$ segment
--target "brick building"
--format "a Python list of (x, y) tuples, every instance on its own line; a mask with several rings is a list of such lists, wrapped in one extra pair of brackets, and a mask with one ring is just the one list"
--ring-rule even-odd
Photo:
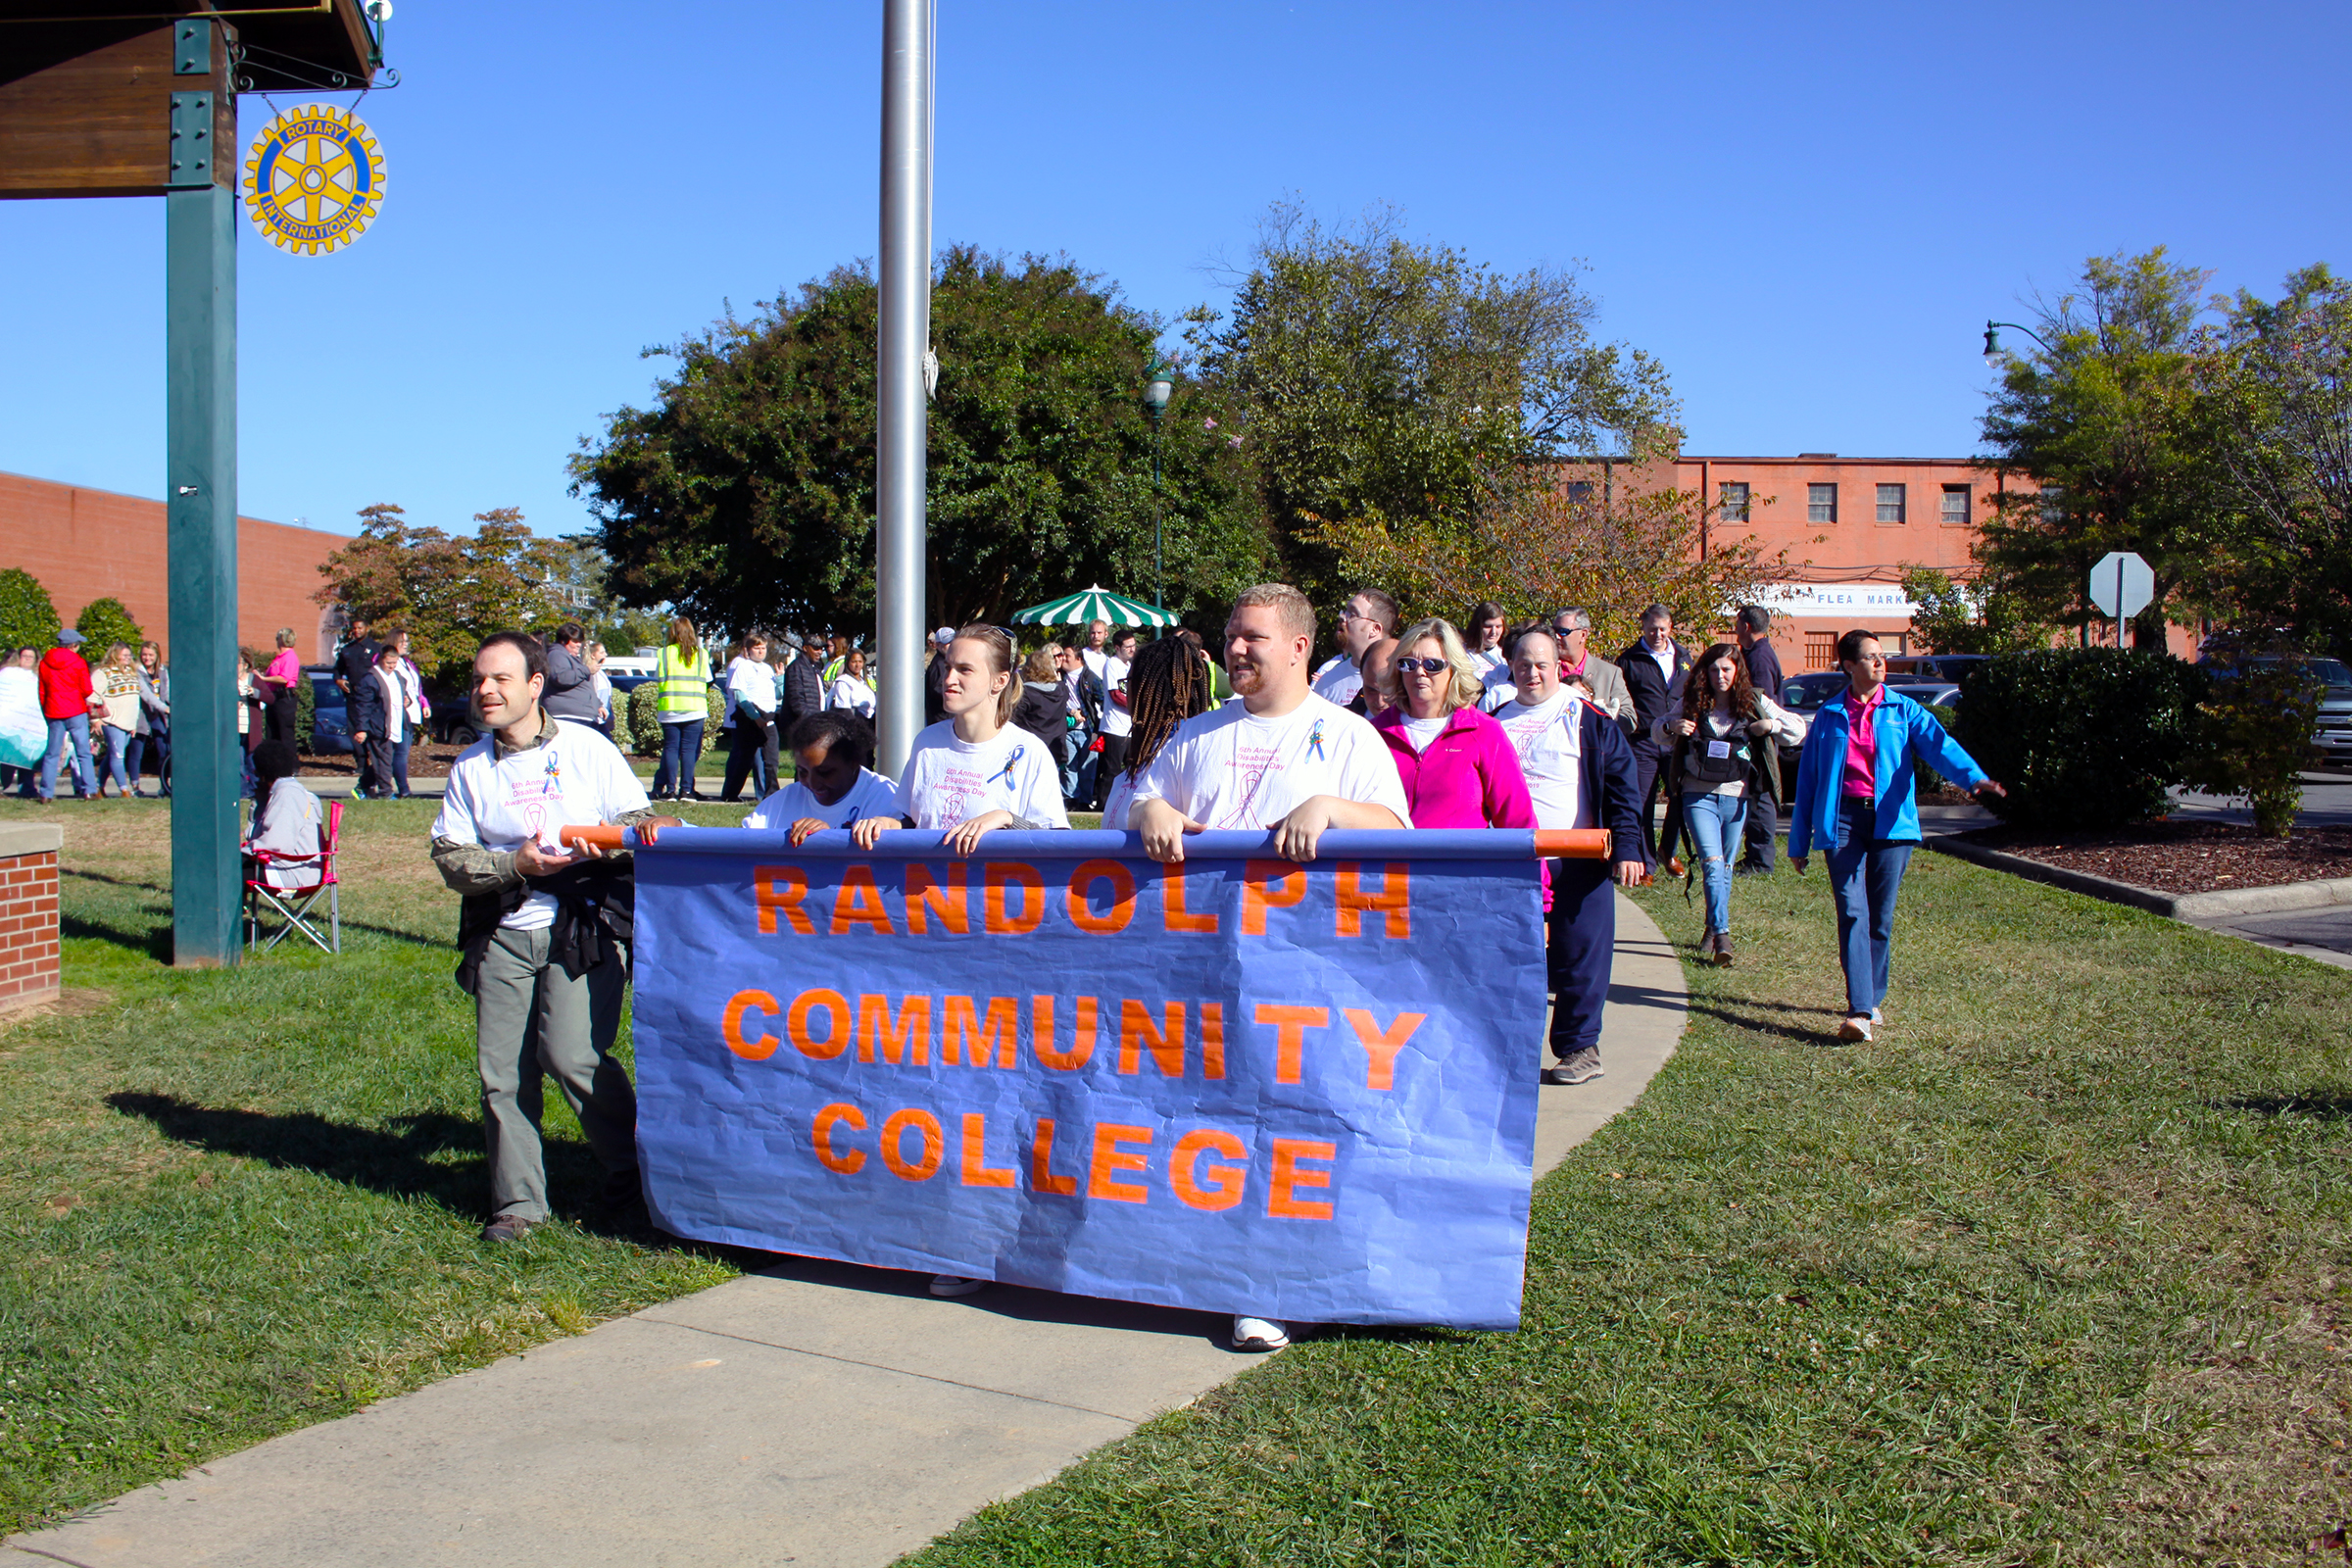
[[(0, 472), (0, 568), (20, 566), (41, 582), (67, 625), (94, 599), (119, 599), (149, 637), (170, 649), (166, 509), (164, 502)], [(270, 650), (279, 627), (293, 627), (304, 662), (322, 662), (333, 653), (334, 627), (313, 597), (322, 583), (318, 568), (330, 553), (350, 542), (346, 535), (240, 516), (238, 520), (238, 642), (250, 649)]]

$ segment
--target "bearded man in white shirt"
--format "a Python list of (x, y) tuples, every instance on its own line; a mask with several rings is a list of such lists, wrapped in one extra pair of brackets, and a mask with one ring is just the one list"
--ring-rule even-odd
[[(1185, 721), (1136, 783), (1129, 820), (1149, 858), (1166, 864), (1183, 860), (1185, 834), (1210, 830), (1273, 829), (1276, 853), (1299, 863), (1311, 862), (1326, 829), (1401, 829), (1409, 824), (1409, 807), (1389, 749), (1366, 719), (1310, 691), (1307, 674), (1314, 630), (1313, 610), (1303, 594), (1285, 584), (1261, 584), (1240, 595), (1225, 629), (1226, 668), (1239, 700)], [(1243, 1313), (1234, 1320), (1232, 1344), (1239, 1350), (1274, 1350), (1290, 1343), (1283, 1323)]]
[(1315, 694), (1343, 707), (1352, 704), (1362, 689), (1364, 659), (1373, 646), (1396, 635), (1399, 625), (1399, 610), (1394, 598), (1378, 588), (1360, 588), (1341, 609), (1338, 629), (1341, 653), (1313, 672), (1312, 687)]
[(554, 1077), (608, 1174), (604, 1200), (617, 1207), (638, 1195), (634, 1094), (626, 1073), (610, 1055), (618, 1024), (626, 973), (627, 911), (634, 899), (629, 861), (561, 844), (562, 827), (604, 823), (676, 825), (676, 818), (658, 817), (624, 757), (592, 726), (556, 721), (541, 706), (547, 655), (537, 639), (514, 631), (485, 638), (475, 658), (471, 705), (484, 736), (453, 762), (432, 835), (431, 858), (449, 887), (462, 895), (459, 984), (476, 1000), (477, 1056), (492, 1181), (492, 1217), (482, 1239), (495, 1244), (517, 1240), (550, 1215), (539, 1125), (541, 1072)]

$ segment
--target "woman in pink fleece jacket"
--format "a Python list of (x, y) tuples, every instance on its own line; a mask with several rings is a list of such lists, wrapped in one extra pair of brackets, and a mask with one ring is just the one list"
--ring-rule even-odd
[(1496, 721), (1476, 709), (1486, 687), (1455, 627), (1441, 617), (1410, 626), (1400, 637), (1392, 666), (1403, 704), (1373, 715), (1372, 722), (1392, 752), (1410, 806), (1412, 826), (1419, 829), (1536, 828), (1537, 821), (1515, 748)]

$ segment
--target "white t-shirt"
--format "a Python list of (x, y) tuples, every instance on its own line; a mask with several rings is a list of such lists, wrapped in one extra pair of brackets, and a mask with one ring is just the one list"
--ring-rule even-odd
[(1132, 732), (1132, 710), (1117, 701), (1129, 677), (1131, 666), (1130, 662), (1106, 656), (1102, 672), (1106, 694), (1102, 733), (1108, 736), (1126, 736)]
[(1451, 719), (1449, 713), (1425, 719), (1407, 716), (1402, 719), (1402, 727), (1415, 753), (1425, 752), (1427, 747), (1443, 732)]
[(1345, 655), (1334, 658), (1316, 671), (1312, 683), (1312, 693), (1339, 707), (1345, 708), (1353, 701), (1360, 692), (1363, 683), (1361, 669)]
[[(466, 750), (451, 767), (442, 806), (431, 830), (433, 837), (511, 853), (529, 840), (551, 849), (559, 848), (558, 829), (567, 825), (597, 825), (649, 807), (647, 795), (619, 750), (598, 731), (578, 724), (558, 722), (545, 745), (495, 760), (495, 737), (486, 737)], [(558, 905), (552, 896), (534, 892), (501, 923), (507, 929), (535, 930), (553, 924)]]
[(1598, 824), (1592, 804), (1582, 799), (1581, 715), (1587, 705), (1562, 689), (1543, 704), (1531, 707), (1515, 700), (1494, 714), (1516, 749), (1540, 828), (1550, 830), (1592, 827)]
[(1473, 667), (1484, 677), (1490, 676), (1498, 669), (1507, 671), (1507, 661), (1500, 646), (1491, 649), (1471, 652), (1468, 657)]
[(1114, 777), (1105, 797), (1101, 826), (1103, 830), (1126, 831), (1130, 826), (1128, 818), (1135, 795), (1134, 782), (1123, 767)]
[(763, 662), (740, 656), (727, 665), (726, 682), (730, 703), (741, 703), (763, 714), (773, 713), (777, 701), (776, 685), (771, 670)]
[(834, 681), (828, 697), (828, 707), (852, 711), (868, 718), (873, 716), (876, 706), (876, 696), (871, 685), (861, 679), (845, 673)]
[(974, 746), (956, 737), (953, 720), (943, 720), (919, 732), (899, 785), (893, 813), (908, 818), (916, 828), (947, 829), (992, 809), (1004, 809), (1020, 818), (1057, 828), (1068, 827), (1057, 767), (1049, 748), (1029, 731), (1008, 723), (988, 741)]
[(1191, 819), (1216, 831), (1270, 828), (1310, 798), (1324, 794), (1389, 808), (1402, 825), (1411, 823), (1408, 802), (1389, 748), (1367, 720), (1310, 692), (1294, 711), (1276, 718), (1258, 718), (1240, 700), (1186, 721), (1136, 784), (1135, 801), (1162, 800)]
[(798, 779), (762, 799), (740, 824), (747, 829), (786, 829), (803, 818), (816, 818), (830, 827), (843, 827), (866, 817), (894, 817), (899, 814), (896, 784), (869, 769), (860, 768), (858, 778), (840, 800), (828, 807), (819, 803), (809, 789)]

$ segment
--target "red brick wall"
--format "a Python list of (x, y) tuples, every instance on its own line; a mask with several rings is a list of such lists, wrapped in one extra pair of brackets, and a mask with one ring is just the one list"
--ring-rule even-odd
[(58, 854), (52, 850), (0, 857), (0, 1011), (55, 997), (60, 988)]
[[(0, 568), (20, 566), (41, 582), (67, 625), (96, 598), (120, 599), (148, 636), (170, 649), (166, 509), (161, 502), (0, 472)], [(324, 662), (332, 642), (320, 635), (320, 608), (311, 599), (323, 581), (317, 569), (329, 554), (349, 542), (346, 536), (241, 516), (238, 520), (239, 641), (245, 647), (269, 651), (279, 627), (292, 626), (304, 662)]]

